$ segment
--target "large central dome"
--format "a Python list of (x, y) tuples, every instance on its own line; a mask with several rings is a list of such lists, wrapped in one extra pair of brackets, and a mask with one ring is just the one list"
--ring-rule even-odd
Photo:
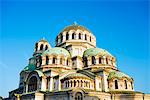
[(59, 34), (56, 39), (56, 46), (61, 46), (65, 43), (78, 43), (76, 44), (83, 43), (87, 43), (91, 46), (88, 47), (96, 47), (96, 39), (95, 37), (90, 30), (89, 30), (83, 26), (79, 25), (75, 23), (73, 24), (68, 26), (63, 29)]
[(74, 24), (66, 27), (65, 27), (63, 31), (68, 31), (73, 30), (77, 31), (78, 30), (86, 31), (90, 32), (88, 29), (80, 25)]

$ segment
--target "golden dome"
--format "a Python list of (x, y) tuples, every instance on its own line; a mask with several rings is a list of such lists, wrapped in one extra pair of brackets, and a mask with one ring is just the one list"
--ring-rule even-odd
[(90, 32), (88, 29), (82, 26), (75, 23), (72, 25), (68, 26), (63, 29), (63, 31), (68, 31), (73, 30), (77, 31), (78, 30), (86, 31)]

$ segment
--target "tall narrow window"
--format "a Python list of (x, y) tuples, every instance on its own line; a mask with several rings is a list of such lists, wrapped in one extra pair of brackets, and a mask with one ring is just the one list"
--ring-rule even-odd
[(70, 85), (69, 84), (70, 82), (68, 80), (68, 88)]
[(83, 85), (83, 81), (81, 79), (81, 88)]
[(50, 64), (49, 63), (49, 59), (47, 55), (46, 57), (46, 65)]
[(81, 33), (79, 33), (79, 39), (81, 39)]
[(49, 49), (48, 48), (47, 44), (45, 47), (45, 50)]
[(118, 82), (119, 81), (115, 80), (115, 89), (118, 89)]
[(35, 47), (35, 51), (37, 51), (38, 47), (38, 43), (36, 43)]
[(85, 40), (87, 40), (87, 35), (85, 33)]
[(69, 64), (69, 60), (67, 58), (67, 67)]
[(76, 87), (76, 81), (74, 79), (74, 87)]
[(56, 64), (56, 58), (54, 57), (52, 61), (53, 64)]
[(60, 64), (62, 64), (62, 58), (60, 58)]
[(102, 61), (100, 60), (102, 60), (100, 56), (99, 59), (99, 63), (100, 65)]
[(68, 86), (68, 82), (66, 80), (65, 85), (66, 89)]
[(133, 91), (133, 82), (131, 82), (131, 87)]
[(71, 82), (70, 86), (71, 88), (73, 83), (71, 80), (70, 84)]
[(63, 36), (61, 32), (60, 37), (60, 42), (64, 41), (63, 40)]
[(92, 56), (92, 64), (95, 65), (96, 64), (96, 60), (94, 56)]
[(69, 34), (67, 32), (66, 36), (66, 40), (70, 39), (69, 38)]
[(108, 58), (106, 58), (106, 64), (108, 64)]
[(39, 56), (36, 62), (38, 63), (36, 63), (37, 67), (40, 67), (42, 63), (42, 58), (43, 57)]
[(84, 61), (85, 67), (89, 66), (88, 65), (88, 61), (86, 57), (85, 56)]
[(41, 44), (40, 49), (41, 50), (43, 50), (43, 44)]
[(125, 89), (127, 89), (127, 82), (128, 81), (124, 80), (125, 85)]
[(90, 37), (90, 43), (91, 41), (91, 35)]
[(75, 39), (75, 33), (72, 34), (72, 39)]

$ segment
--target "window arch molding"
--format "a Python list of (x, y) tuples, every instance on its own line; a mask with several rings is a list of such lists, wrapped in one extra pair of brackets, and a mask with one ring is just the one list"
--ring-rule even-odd
[(72, 91), (76, 91), (73, 93), (74, 99), (75, 100), (84, 100), (84, 95), (85, 91), (81, 89), (75, 89)]
[[(31, 73), (28, 76), (28, 78), (25, 80), (26, 81), (26, 92), (32, 92), (32, 91), (35, 91), (39, 89), (39, 81), (40, 81), (40, 79), (38, 75), (37, 72), (34, 71), (34, 72)], [(33, 81), (33, 83), (30, 83), (31, 81)], [(33, 79), (33, 78), (35, 78)], [(34, 80), (34, 79), (36, 79)], [(33, 79), (33, 80), (32, 79)], [(31, 89), (32, 88), (32, 89)]]
[(40, 50), (43, 50), (44, 45), (42, 43), (40, 46)]
[(118, 86), (118, 80), (114, 80), (115, 89), (116, 89), (120, 88)]

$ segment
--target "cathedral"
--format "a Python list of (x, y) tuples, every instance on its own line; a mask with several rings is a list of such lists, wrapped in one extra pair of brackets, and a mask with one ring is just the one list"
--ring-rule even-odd
[(114, 56), (106, 50), (102, 48), (98, 48), (96, 45), (96, 38), (92, 32), (88, 29), (83, 26), (77, 24), (73, 24), (64, 28), (57, 36), (55, 40), (56, 44), (53, 49), (46, 39), (42, 39), (35, 43), (33, 55), (29, 58), (29, 62), (25, 68), (20, 72), (20, 76), (19, 87), (14, 90), (9, 92), (9, 97), (5, 100), (150, 100), (150, 95), (135, 91), (134, 90), (134, 79), (130, 76), (120, 71), (117, 67), (116, 61), (116, 57)]

